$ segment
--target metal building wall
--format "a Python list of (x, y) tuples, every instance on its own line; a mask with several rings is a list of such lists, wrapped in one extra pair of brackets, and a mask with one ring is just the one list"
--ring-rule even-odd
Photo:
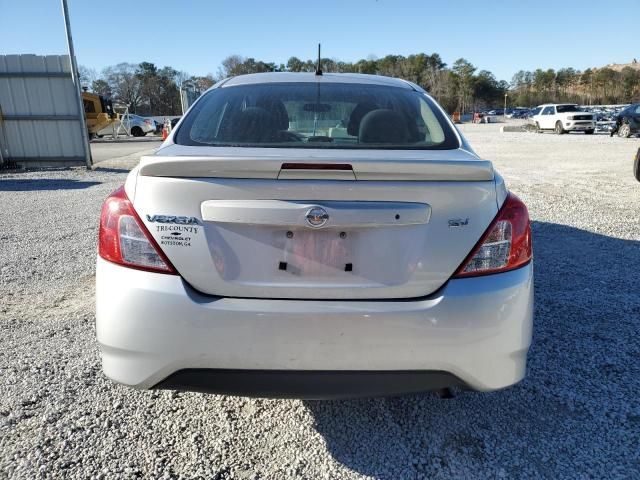
[(0, 55), (0, 157), (4, 164), (28, 167), (47, 167), (84, 165), (86, 161), (75, 89), (71, 76), (68, 56), (58, 55), (41, 56), (31, 55)]

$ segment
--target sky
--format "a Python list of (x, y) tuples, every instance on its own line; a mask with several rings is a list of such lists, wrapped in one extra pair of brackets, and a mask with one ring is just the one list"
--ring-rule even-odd
[[(439, 53), (448, 66), (462, 56), (480, 69), (490, 70), (500, 80), (510, 80), (517, 70), (600, 67), (610, 63), (630, 63), (634, 57), (640, 59), (640, 41), (633, 41), (639, 30), (640, 0), (620, 0), (609, 8), (604, 0), (525, 2), (516, 1), (370, 0), (325, 0), (321, 2), (237, 0), (153, 0), (149, 2), (68, 0), (72, 31), (78, 63), (100, 72), (104, 67), (123, 62), (153, 62), (159, 67), (170, 66), (193, 75), (216, 74), (222, 60), (232, 54), (285, 64), (289, 57), (296, 56), (304, 60), (316, 57), (317, 42), (322, 42), (322, 56), (348, 61), (374, 56), (379, 58), (389, 54)], [(0, 0), (0, 54), (32, 53), (37, 54), (66, 54), (66, 41), (60, 0)]]

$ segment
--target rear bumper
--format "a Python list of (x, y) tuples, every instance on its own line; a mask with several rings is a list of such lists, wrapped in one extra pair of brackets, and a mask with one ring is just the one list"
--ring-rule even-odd
[(465, 384), (448, 372), (436, 371), (321, 371), (311, 370), (301, 371), (279, 370), (238, 370), (216, 369), (184, 369), (174, 373), (152, 388), (159, 389), (187, 390), (208, 393), (275, 398), (330, 399), (384, 396), (421, 392)]
[[(482, 277), (452, 280), (436, 294), (417, 300), (380, 301), (356, 301), (276, 300), (221, 298), (202, 295), (190, 288), (180, 277), (132, 270), (97, 259), (97, 335), (101, 350), (104, 373), (115, 381), (138, 388), (177, 388), (233, 394), (277, 396), (309, 396), (295, 390), (300, 386), (300, 375), (349, 378), (348, 374), (360, 373), (375, 381), (375, 373), (386, 374), (376, 380), (401, 384), (400, 379), (413, 377), (407, 388), (368, 392), (372, 394), (397, 393), (441, 388), (443, 377), (451, 384), (461, 383), (474, 390), (492, 390), (512, 385), (523, 378), (532, 329), (533, 273), (531, 264), (510, 272)], [(254, 382), (250, 374), (263, 375), (284, 386), (278, 392), (257, 388), (265, 382)], [(243, 388), (233, 387), (218, 374), (225, 369), (246, 380)], [(332, 397), (340, 385), (328, 381), (326, 391), (313, 391), (314, 397)], [(285, 381), (286, 375), (276, 381), (277, 372), (287, 374), (298, 382)], [(177, 373), (185, 370), (192, 372), (185, 376)]]

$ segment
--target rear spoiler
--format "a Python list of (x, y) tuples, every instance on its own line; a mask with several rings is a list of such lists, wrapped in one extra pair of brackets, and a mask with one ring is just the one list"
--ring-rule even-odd
[(143, 156), (140, 162), (139, 175), (145, 176), (191, 178), (240, 178), (249, 179), (296, 180), (312, 179), (323, 180), (392, 181), (491, 181), (495, 178), (492, 162), (485, 160), (469, 160), (363, 159), (330, 159), (289, 160), (285, 162), (282, 158), (239, 156), (230, 157), (202, 156)]

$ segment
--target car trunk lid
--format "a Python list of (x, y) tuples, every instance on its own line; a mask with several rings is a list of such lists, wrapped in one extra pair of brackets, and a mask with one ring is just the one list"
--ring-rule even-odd
[[(392, 152), (323, 153), (312, 156), (287, 152), (286, 159), (268, 149), (259, 149), (268, 154), (226, 155), (191, 155), (146, 157), (141, 161), (134, 203), (149, 230), (184, 279), (198, 290), (211, 295), (262, 298), (331, 299), (383, 299), (420, 297), (434, 292), (447, 281), (476, 243), (497, 212), (492, 165), (464, 151)], [(291, 169), (282, 167), (285, 163), (301, 165)]]

